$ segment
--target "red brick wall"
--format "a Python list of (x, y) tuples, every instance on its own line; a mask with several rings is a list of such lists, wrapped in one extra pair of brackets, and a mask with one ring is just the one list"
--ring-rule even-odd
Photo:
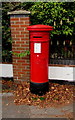
[[(11, 15), (10, 18), (11, 29), (12, 45), (12, 51), (17, 53), (21, 53), (27, 50), (29, 50), (29, 33), (27, 29), (27, 25), (28, 27), (30, 22), (29, 18), (30, 19), (28, 15), (23, 15), (19, 14), (21, 15), (14, 14), (16, 15)], [(14, 55), (12, 56), (13, 62), (13, 74), (15, 82), (16, 80), (20, 81), (18, 80), (22, 81), (26, 81), (30, 79), (30, 63), (29, 56), (28, 56), (21, 58), (18, 57)]]

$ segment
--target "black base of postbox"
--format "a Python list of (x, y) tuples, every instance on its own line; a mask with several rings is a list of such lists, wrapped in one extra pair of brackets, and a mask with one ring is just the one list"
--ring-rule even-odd
[(31, 93), (41, 96), (45, 94), (47, 94), (45, 93), (49, 91), (49, 83), (48, 82), (44, 83), (38, 83), (30, 82), (30, 89)]

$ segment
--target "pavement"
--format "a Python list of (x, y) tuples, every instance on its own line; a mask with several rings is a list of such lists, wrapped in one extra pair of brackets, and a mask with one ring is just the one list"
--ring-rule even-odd
[[(0, 101), (2, 98), (2, 118), (19, 118), (23, 119), (21, 118), (27, 118), (25, 119), (30, 118), (36, 118), (34, 119), (39, 118), (45, 118), (45, 119), (49, 118), (49, 120), (52, 120), (54, 117), (54, 120), (74, 120), (74, 115), (73, 117), (74, 113), (73, 110), (74, 110), (73, 108), (74, 104), (72, 103), (68, 104), (68, 105), (56, 108), (56, 107), (40, 108), (37, 107), (37, 106), (21, 105), (16, 105), (14, 102), (14, 97), (12, 93), (0, 93)], [(1, 113), (0, 111), (0, 115), (1, 117)], [(0, 107), (1, 109), (1, 105)], [(5, 119), (1, 119), (3, 120)]]

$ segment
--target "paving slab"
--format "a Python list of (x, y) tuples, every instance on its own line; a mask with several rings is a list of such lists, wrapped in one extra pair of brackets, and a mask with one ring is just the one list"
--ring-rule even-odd
[(41, 109), (36, 106), (29, 106), (31, 113), (32, 114), (36, 114), (34, 115), (41, 114), (45, 114), (46, 109), (44, 108), (45, 109)]
[(10, 96), (6, 97), (8, 96), (3, 96), (2, 99), (3, 104), (2, 105), (2, 118), (29, 118), (30, 116), (29, 115), (30, 111), (28, 106), (26, 105), (15, 105), (13, 101), (14, 101), (13, 96)]
[(2, 119), (2, 97), (0, 95), (0, 120)]
[(0, 93), (1, 98), (3, 96), (14, 96), (13, 93), (9, 93), (11, 92), (7, 93)]
[(3, 94), (2, 97), (2, 118), (65, 118), (65, 112), (66, 114), (73, 113), (73, 104), (69, 104), (65, 106), (57, 108), (55, 107), (41, 108), (40, 108), (36, 106), (22, 105), (15, 105), (14, 101), (14, 97), (11, 93), (9, 94)]
[(30, 117), (33, 118), (55, 118), (60, 117), (61, 118), (65, 118), (65, 114), (72, 113), (73, 113), (73, 105), (71, 104), (63, 107), (58, 108), (54, 107), (43, 108), (41, 109), (35, 106), (29, 106), (31, 112), (29, 113), (31, 113)]
[(75, 104), (72, 103), (63, 107), (61, 107), (61, 111), (68, 112), (73, 112), (73, 105)]
[(55, 108), (54, 107), (44, 108), (41, 109), (36, 107), (37, 106), (29, 106), (31, 113), (32, 114), (39, 115), (37, 114), (50, 115), (63, 115), (65, 113), (61, 112), (61, 109)]

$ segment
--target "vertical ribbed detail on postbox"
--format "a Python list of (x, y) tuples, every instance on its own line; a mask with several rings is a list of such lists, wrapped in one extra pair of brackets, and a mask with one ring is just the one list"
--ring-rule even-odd
[[(10, 17), (11, 33), (12, 41), (12, 51), (15, 53), (22, 53), (28, 50), (29, 50), (29, 31), (28, 33), (27, 27), (29, 26), (30, 22), (30, 16), (29, 18), (30, 13), (29, 11), (21, 10), (17, 11), (15, 11), (7, 13), (11, 16)], [(18, 57), (15, 55), (14, 54), (12, 58), (13, 60), (13, 73), (14, 79), (16, 82), (16, 80), (20, 81), (23, 80), (21, 81), (29, 80), (30, 78), (30, 63), (29, 56), (23, 57), (22, 58)]]
[(30, 76), (30, 90), (31, 92), (36, 94), (41, 95), (45, 94), (49, 89), (48, 76), (48, 64), (49, 48), (50, 32), (50, 31), (54, 29), (50, 26), (46, 25), (32, 25), (34, 26), (30, 26), (26, 29), (28, 29), (30, 33), (30, 54), (31, 52), (30, 57), (30, 61), (31, 65), (30, 72), (31, 73)]

